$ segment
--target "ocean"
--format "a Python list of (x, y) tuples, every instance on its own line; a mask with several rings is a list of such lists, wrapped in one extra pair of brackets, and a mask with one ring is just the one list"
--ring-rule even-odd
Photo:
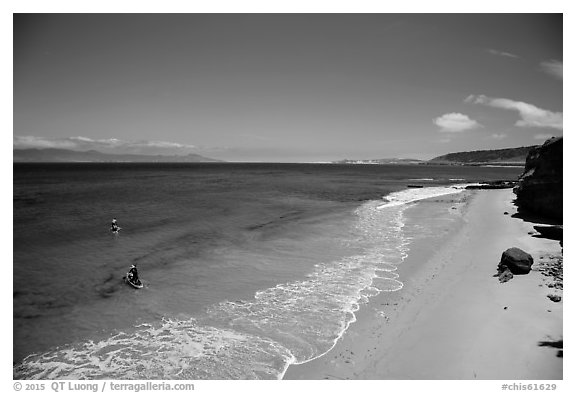
[[(429, 197), (462, 192), (463, 184), (494, 180), (516, 180), (522, 167), (225, 163), (163, 164), (109, 163), (73, 163), (67, 164), (14, 164), (13, 257), (13, 376), (19, 379), (281, 379), (289, 364), (300, 364), (326, 354), (355, 319), (354, 313), (375, 294), (403, 290), (402, 277), (395, 271), (410, 252), (411, 243), (431, 232), (436, 220), (446, 219), (442, 210), (425, 223), (406, 219), (404, 212)], [(131, 264), (137, 264), (144, 288), (136, 290), (121, 280)], [(116, 218), (122, 230), (116, 235), (109, 231), (111, 219)]]

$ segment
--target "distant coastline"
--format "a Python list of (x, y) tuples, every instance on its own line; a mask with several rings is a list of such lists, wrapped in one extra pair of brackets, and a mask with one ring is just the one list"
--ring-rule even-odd
[(376, 159), (358, 160), (348, 159), (332, 162), (340, 164), (370, 164), (374, 165), (383, 164), (389, 165), (391, 164), (414, 165), (456, 165), (487, 166), (524, 167), (528, 153), (534, 146), (523, 147), (491, 150), (481, 150), (451, 153), (433, 158), (429, 160), (422, 160), (410, 158), (392, 158)]
[(60, 162), (223, 162), (223, 161), (202, 156), (197, 154), (179, 155), (156, 155), (134, 154), (109, 154), (100, 152), (95, 150), (83, 151), (77, 151), (65, 149), (45, 148), (47, 149), (13, 149), (13, 162), (33, 162), (37, 163)]
[[(520, 167), (524, 166), (526, 157), (532, 146), (526, 147), (492, 150), (485, 150), (451, 153), (433, 158), (429, 160), (423, 160), (411, 158), (348, 159), (318, 162), (324, 164), (365, 165), (454, 165), (477, 166)], [(103, 153), (96, 150), (80, 151), (64, 149), (47, 148), (43, 149), (13, 149), (13, 163), (27, 162), (31, 163), (70, 162), (120, 162), (175, 163), (198, 162), (227, 162), (222, 160), (202, 156), (197, 154), (179, 155), (120, 154)]]

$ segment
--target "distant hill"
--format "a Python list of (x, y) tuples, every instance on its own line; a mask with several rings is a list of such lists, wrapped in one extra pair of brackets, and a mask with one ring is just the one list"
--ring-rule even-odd
[(429, 163), (440, 164), (506, 164), (510, 165), (514, 164), (523, 165), (525, 164), (528, 153), (534, 146), (529, 146), (525, 147), (512, 148), (492, 150), (483, 150), (451, 153), (436, 157), (428, 161)]
[(13, 149), (13, 162), (222, 162), (219, 160), (213, 159), (194, 154), (190, 154), (183, 156), (144, 155), (130, 154), (108, 154), (99, 152), (94, 150), (86, 151), (75, 151), (64, 149), (58, 149), (49, 148), (45, 149)]

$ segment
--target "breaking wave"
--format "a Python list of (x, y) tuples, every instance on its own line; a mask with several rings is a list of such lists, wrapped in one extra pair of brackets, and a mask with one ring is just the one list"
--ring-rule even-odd
[(461, 192), (464, 186), (451, 187), (434, 187), (407, 190), (388, 195), (384, 205), (379, 201), (368, 202), (357, 208), (354, 235), (350, 242), (359, 252), (332, 262), (315, 264), (313, 271), (302, 280), (284, 283), (256, 292), (253, 299), (223, 302), (208, 307), (205, 313), (186, 320), (165, 320), (136, 326), (130, 331), (115, 333), (102, 340), (77, 343), (53, 349), (45, 353), (30, 355), (14, 368), (14, 378), (19, 379), (281, 379), (290, 364), (306, 363), (327, 353), (355, 319), (354, 313), (373, 296), (401, 289), (403, 285), (396, 271), (398, 266), (408, 255), (410, 240), (404, 232), (404, 211), (412, 202), (431, 197)]

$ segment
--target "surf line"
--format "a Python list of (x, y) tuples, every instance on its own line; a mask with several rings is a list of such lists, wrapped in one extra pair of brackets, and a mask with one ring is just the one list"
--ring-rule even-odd
[[(393, 272), (397, 268), (396, 264), (384, 262), (382, 264), (391, 266), (395, 269), (388, 270), (375, 268), (369, 284), (357, 289), (356, 293), (353, 299), (350, 303), (350, 309), (345, 311), (351, 314), (351, 318), (347, 320), (341, 331), (337, 334), (329, 348), (313, 357), (300, 361), (293, 355), (289, 348), (284, 347), (291, 355), (284, 368), (278, 376), (279, 381), (283, 379), (288, 369), (292, 365), (302, 365), (320, 358), (331, 352), (346, 332), (352, 323), (357, 321), (356, 313), (361, 307), (362, 299), (378, 296), (383, 292), (394, 292), (403, 288), (403, 283), (398, 280), (399, 274)], [(398, 284), (397, 288), (385, 289), (380, 289), (374, 286), (374, 279), (390, 280)], [(400, 253), (400, 264), (408, 257), (408, 253), (405, 248), (407, 240), (402, 237), (401, 242), (398, 246)], [(405, 224), (402, 219), (396, 216), (394, 222), (401, 233)], [(393, 206), (399, 207), (398, 213), (400, 217), (407, 206), (404, 204), (398, 204)], [(379, 206), (374, 206), (374, 200), (363, 206), (373, 205), (369, 209), (376, 213)], [(391, 275), (391, 277), (384, 277), (378, 276), (377, 271), (385, 271)], [(370, 289), (375, 289), (376, 294), (368, 295), (364, 293)]]
[[(466, 186), (475, 185), (479, 183), (464, 183), (455, 185), (432, 187), (427, 187), (400, 191), (389, 194), (382, 198), (388, 202), (375, 206), (376, 210), (398, 207), (400, 215), (412, 203), (430, 198), (460, 193), (466, 190)], [(383, 278), (376, 275), (371, 279), (371, 283), (365, 287), (358, 290), (356, 299), (352, 303), (352, 309), (349, 311), (352, 315), (351, 319), (347, 321), (345, 326), (333, 341), (332, 345), (325, 351), (309, 359), (298, 361), (293, 355), (278, 378), (282, 380), (290, 365), (299, 365), (307, 363), (322, 357), (329, 353), (337, 344), (344, 335), (352, 323), (357, 321), (356, 313), (360, 308), (360, 302), (363, 296), (362, 292), (369, 288), (373, 288), (374, 280), (378, 278)], [(392, 274), (397, 277), (385, 278), (402, 284), (398, 288), (387, 290), (381, 290), (377, 288), (378, 293), (369, 297), (376, 296), (383, 292), (390, 292), (399, 290), (403, 288), (403, 283), (398, 280), (399, 276), (396, 272)], [(407, 244), (408, 239), (402, 239), (400, 244), (401, 258), (402, 263), (408, 256), (408, 251), (404, 248)], [(402, 231), (405, 224), (402, 219), (396, 217), (398, 229)], [(395, 264), (390, 265), (395, 266)]]
[(412, 189), (394, 192), (382, 198), (387, 202), (376, 207), (378, 209), (382, 209), (391, 207), (404, 205), (430, 198), (460, 193), (466, 190), (466, 187), (481, 184), (479, 183), (464, 183), (456, 185), (433, 187), (425, 187), (416, 189)]
[(297, 361), (293, 354), (291, 358), (287, 363), (282, 373), (278, 377), (279, 380), (282, 380), (290, 365), (299, 365), (307, 363), (322, 357), (329, 353), (336, 345), (340, 339), (348, 329), (348, 328), (352, 323), (357, 321), (356, 317), (355, 312), (359, 310), (360, 306), (359, 304), (355, 304), (353, 310), (351, 311), (352, 317), (346, 324), (344, 328), (337, 336), (333, 341), (332, 346), (324, 352), (316, 356), (306, 360), (302, 361)]

